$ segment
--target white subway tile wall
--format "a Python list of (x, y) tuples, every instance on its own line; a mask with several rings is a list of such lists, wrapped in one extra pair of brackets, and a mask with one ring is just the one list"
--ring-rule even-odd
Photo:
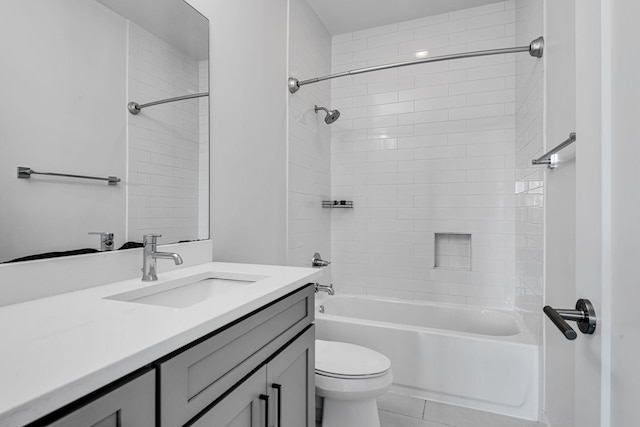
[[(516, 281), (515, 302), (525, 321), (527, 327), (538, 342), (542, 343), (542, 314), (544, 283), (543, 265), (544, 209), (544, 167), (532, 167), (531, 160), (544, 154), (543, 127), (543, 110), (544, 94), (542, 61), (528, 61), (524, 58), (519, 57), (516, 63), (517, 76), (516, 101)], [(543, 5), (541, 0), (518, 0), (516, 4), (517, 30), (517, 42), (525, 43), (543, 34)]]
[[(332, 243), (332, 278), (337, 291), (478, 305), (513, 306), (515, 297), (516, 202), (514, 191), (516, 172), (516, 55), (511, 54), (419, 65), (339, 78), (331, 81), (332, 106), (343, 111), (340, 119), (331, 126), (331, 195), (333, 199), (354, 200), (355, 209), (333, 210), (331, 223)], [(332, 72), (413, 59), (425, 55), (432, 56), (516, 45), (516, 18), (515, 1), (505, 1), (487, 5), (332, 37)], [(434, 235), (440, 231), (472, 234), (472, 271), (435, 269)], [(299, 92), (302, 98), (321, 91), (322, 86), (310, 85)], [(305, 78), (327, 73), (310, 69)]]
[[(330, 199), (331, 192), (330, 157), (331, 144), (330, 126), (324, 122), (325, 113), (321, 110), (317, 115), (314, 111), (315, 104), (332, 110), (329, 82), (306, 86), (294, 95), (289, 97), (288, 221), (288, 265), (310, 267), (313, 254), (318, 251), (325, 260), (331, 260), (331, 209), (322, 209), (322, 201)], [(291, 75), (303, 79), (329, 73), (331, 60), (331, 36), (305, 0), (292, 0), (290, 6), (289, 69)], [(330, 265), (325, 271), (322, 283), (330, 283), (331, 271)]]
[[(199, 196), (203, 182), (202, 160), (205, 156), (200, 114), (199, 107), (202, 100), (194, 99), (145, 108), (138, 116), (128, 115), (128, 153), (129, 157), (128, 194), (128, 240), (141, 241), (144, 234), (162, 231), (161, 242), (173, 242), (196, 239), (204, 234), (202, 216), (205, 210), (199, 203)], [(166, 98), (199, 92), (202, 87), (201, 64), (142, 28), (129, 21), (129, 63), (128, 98), (141, 104)]]

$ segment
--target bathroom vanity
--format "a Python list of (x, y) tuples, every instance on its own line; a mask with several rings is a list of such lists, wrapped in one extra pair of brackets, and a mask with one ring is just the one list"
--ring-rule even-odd
[(247, 426), (314, 425), (314, 366), (313, 283), (321, 273), (310, 269), (285, 267), (210, 263), (165, 273), (155, 284), (141, 284), (139, 279), (131, 280), (0, 308), (0, 325), (16, 325), (13, 329), (2, 328), (10, 342), (0, 370), (0, 426), (44, 425), (61, 426)]

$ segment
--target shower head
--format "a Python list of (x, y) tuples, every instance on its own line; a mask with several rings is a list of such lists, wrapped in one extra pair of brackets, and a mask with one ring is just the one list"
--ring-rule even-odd
[(337, 110), (328, 110), (328, 109), (324, 107), (320, 107), (316, 106), (314, 106), (314, 110), (317, 114), (318, 110), (323, 110), (326, 112), (326, 116), (324, 120), (326, 124), (331, 124), (335, 122), (340, 116), (340, 112)]

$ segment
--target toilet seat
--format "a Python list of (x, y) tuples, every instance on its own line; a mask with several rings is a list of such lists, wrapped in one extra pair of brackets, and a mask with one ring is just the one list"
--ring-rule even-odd
[(325, 341), (316, 339), (315, 352), (315, 370), (316, 392), (321, 397), (346, 401), (356, 401), (366, 399), (374, 399), (388, 390), (391, 386), (393, 378), (390, 360), (385, 356), (368, 348), (348, 343), (341, 342)]
[(384, 375), (387, 371), (380, 373), (376, 374), (364, 375), (340, 375), (332, 373), (323, 372), (323, 371), (316, 370), (315, 373), (317, 375), (329, 378), (344, 379), (346, 380), (351, 379), (355, 380), (360, 379), (366, 379), (377, 378)]
[(323, 398), (323, 417), (322, 426), (327, 427), (380, 427), (376, 399), (391, 388), (393, 378), (390, 360), (385, 356), (368, 348), (348, 343), (320, 340), (316, 339), (315, 348), (315, 383), (316, 395)]
[(348, 343), (319, 340), (316, 340), (315, 361), (315, 369), (316, 375), (333, 378), (344, 379), (365, 379), (381, 377), (388, 373), (391, 367), (391, 362), (387, 357), (375, 351), (368, 348)]

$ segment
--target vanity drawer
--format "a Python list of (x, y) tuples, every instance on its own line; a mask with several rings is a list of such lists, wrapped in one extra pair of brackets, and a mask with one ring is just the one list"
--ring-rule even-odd
[(170, 359), (160, 364), (160, 393), (161, 423), (162, 427), (178, 427), (183, 425), (258, 367), (272, 354), (312, 323), (314, 314), (313, 307), (314, 290), (312, 285), (308, 285), (298, 291), (264, 308), (230, 327), (216, 333), (209, 338), (189, 348)]

